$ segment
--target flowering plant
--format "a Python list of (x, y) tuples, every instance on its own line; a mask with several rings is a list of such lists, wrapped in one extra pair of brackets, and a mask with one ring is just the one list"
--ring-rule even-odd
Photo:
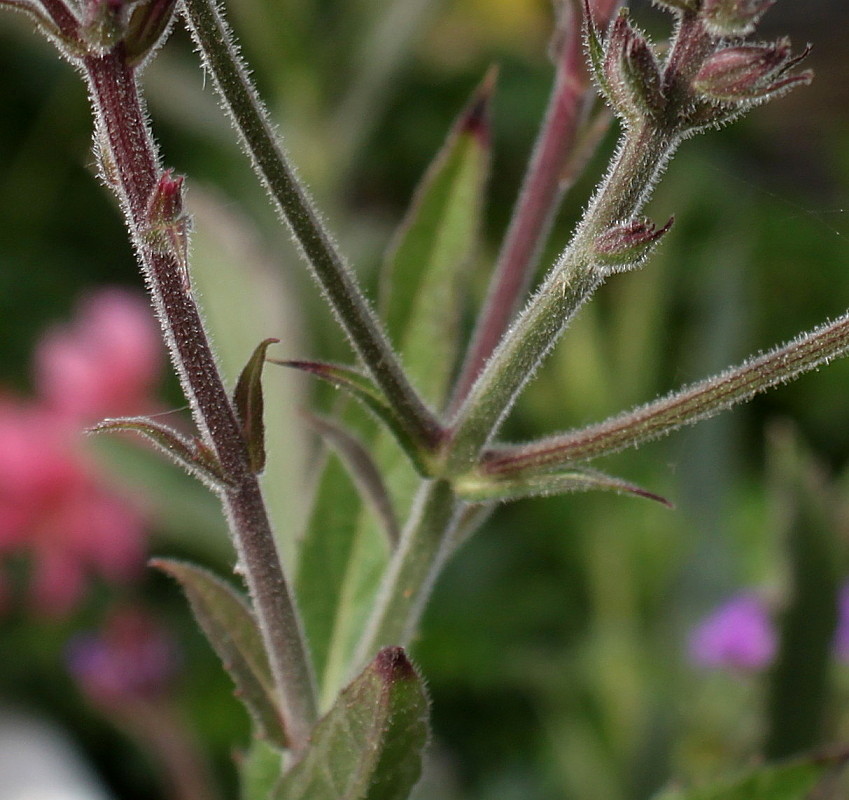
[[(218, 576), (191, 564), (159, 558), (154, 564), (180, 581), (202, 629), (230, 673), (254, 724), (255, 740), (242, 762), (244, 797), (404, 800), (418, 783), (428, 732), (428, 703), (422, 679), (406, 656), (435, 582), (454, 551), (478, 529), (497, 503), (576, 491), (607, 490), (667, 502), (651, 491), (588, 466), (591, 460), (665, 435), (814, 369), (849, 350), (849, 318), (843, 316), (706, 380), (597, 424), (519, 444), (500, 440), (501, 429), (524, 388), (585, 302), (611, 277), (643, 266), (673, 225), (647, 220), (643, 210), (668, 162), (686, 139), (735, 120), (750, 109), (811, 81), (812, 73), (798, 68), (808, 50), (795, 54), (788, 42), (748, 42), (771, 0), (657, 0), (675, 21), (668, 47), (654, 45), (616, 0), (558, 1), (554, 50), (557, 74), (549, 108), (484, 304), (467, 347), (461, 346), (462, 293), (486, 183), (494, 77), (485, 78), (460, 117), (419, 190), (386, 260), (379, 313), (372, 307), (283, 150), (219, 7), (208, 0), (185, 0), (180, 10), (256, 171), (359, 359), (359, 366), (272, 357), (275, 337), (259, 341), (229, 393), (206, 334), (193, 283), (183, 177), (164, 167), (148, 121), (138, 78), (169, 32), (177, 7), (173, 0), (86, 0), (1, 0), (32, 18), (87, 82), (95, 120), (95, 150), (102, 178), (117, 196), (195, 425), (189, 435), (136, 412), (95, 424), (96, 432), (132, 431), (146, 438), (213, 490), (223, 504), (247, 598)], [(350, 406), (333, 417), (309, 415), (310, 424), (339, 456), (321, 475), (307, 530), (284, 564), (259, 482), (268, 459), (263, 378), (268, 363), (306, 372), (347, 392), (369, 413)], [(568, 243), (528, 300), (527, 291), (562, 192), (609, 122), (609, 107), (621, 123), (620, 145)], [(834, 756), (763, 768), (707, 796), (804, 797), (842, 759)], [(358, 492), (341, 523), (332, 522), (343, 485), (342, 468)], [(607, 103), (598, 105), (593, 83)]]

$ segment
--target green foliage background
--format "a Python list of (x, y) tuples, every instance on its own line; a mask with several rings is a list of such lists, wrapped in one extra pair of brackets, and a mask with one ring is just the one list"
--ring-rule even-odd
[[(502, 509), (457, 557), (439, 583), (414, 655), (429, 681), (434, 715), (433, 776), (421, 800), (635, 800), (649, 796), (670, 778), (698, 779), (731, 771), (761, 754), (783, 701), (771, 678), (700, 673), (685, 661), (686, 633), (697, 618), (733, 591), (754, 586), (774, 600), (794, 603), (794, 536), (806, 526), (827, 540), (838, 577), (848, 573), (847, 548), (849, 497), (849, 362), (841, 362), (708, 423), (601, 465), (672, 499), (675, 511), (632, 498), (585, 495), (523, 502)], [(517, 439), (594, 420), (710, 373), (843, 311), (849, 294), (849, 116), (849, 66), (842, 41), (849, 15), (842, 3), (784, 1), (769, 14), (763, 32), (814, 43), (815, 84), (757, 111), (730, 129), (687, 143), (670, 168), (649, 211), (659, 221), (675, 213), (677, 224), (653, 261), (639, 272), (613, 278), (581, 315), (511, 418), (508, 434)], [(492, 61), (500, 64), (491, 198), (475, 283), (482, 294), (548, 91), (551, 69), (545, 55), (549, 10), (545, 0), (447, 0), (430, 3), (405, 42), (400, 24), (379, 36), (374, 26), (391, 4), (373, 0), (235, 0), (231, 19), (291, 151), (340, 240), (374, 291), (381, 254), (410, 194), (467, 95)], [(13, 14), (0, 17), (0, 377), (10, 391), (28, 390), (28, 355), (41, 329), (68, 313), (77, 297), (101, 283), (140, 285), (117, 209), (93, 176), (86, 94), (77, 76)], [(189, 202), (210, 202), (236, 234), (231, 253), (215, 248), (208, 215), (199, 220), (195, 255), (211, 264), (202, 290), (230, 377), (261, 337), (283, 335), (285, 356), (349, 359), (349, 353), (244, 163), (181, 27), (145, 74), (151, 115), (169, 164), (189, 176)], [(64, 626), (33, 621), (20, 611), (0, 622), (0, 648), (20, 655), (0, 660), (0, 701), (22, 704), (61, 719), (123, 799), (156, 797), (156, 782), (143, 758), (82, 706), (60, 669), (62, 640), (109, 598), (105, 595)], [(245, 719), (173, 585), (151, 575), (145, 595), (179, 630), (187, 655), (182, 701), (228, 785), (231, 740), (246, 736)], [(229, 560), (214, 502), (173, 471), (121, 450), (126, 479), (148, 486), (160, 514), (151, 549), (158, 555), (188, 556), (221, 569)], [(834, 664), (819, 681), (825, 697), (800, 700), (817, 721), (806, 747), (849, 738), (849, 666)], [(315, 443), (293, 433), (280, 460), (289, 485), (268, 486), (272, 503), (303, 519), (304, 456)], [(287, 294), (284, 328), (236, 342), (241, 320), (253, 316), (267, 278)], [(561, 247), (605, 161), (601, 155), (569, 196), (543, 264)], [(325, 406), (331, 399), (289, 377), (278, 386), (279, 428), (300, 424), (285, 416), (312, 391)], [(639, 17), (662, 36), (664, 19), (640, 5)], [(230, 292), (234, 283), (249, 285), (238, 302)], [(175, 406), (182, 404), (173, 384), (166, 387)]]

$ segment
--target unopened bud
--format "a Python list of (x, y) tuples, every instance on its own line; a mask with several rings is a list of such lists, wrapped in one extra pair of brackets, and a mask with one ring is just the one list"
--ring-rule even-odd
[(135, 7), (129, 20), (124, 38), (126, 56), (129, 64), (133, 66), (143, 61), (149, 54), (153, 52), (166, 37), (169, 26), (173, 19), (176, 0), (146, 0)]
[(617, 272), (632, 268), (642, 262), (650, 253), (656, 244), (670, 229), (675, 217), (671, 217), (661, 229), (648, 219), (640, 219), (621, 225), (614, 226), (596, 237), (594, 245), (596, 263)]
[(190, 218), (184, 213), (182, 194), (183, 176), (174, 177), (171, 169), (162, 172), (155, 188), (151, 193), (145, 213), (145, 225), (144, 234), (146, 243), (156, 252), (174, 254), (183, 273), (184, 284), (188, 285), (188, 247), (190, 227)]
[(771, 45), (743, 45), (722, 49), (707, 58), (694, 81), (694, 88), (702, 94), (714, 100), (727, 102), (765, 99), (777, 92), (799, 83), (808, 83), (812, 77), (810, 71), (788, 76), (788, 71), (808, 55), (810, 47), (798, 56), (793, 56), (789, 40), (783, 39)]
[(124, 33), (129, 5), (122, 0), (89, 0), (85, 5), (84, 17), (82, 27), (82, 36), (87, 46), (96, 52), (105, 53), (120, 41)]
[(701, 16), (711, 33), (717, 36), (730, 37), (745, 36), (752, 32), (760, 17), (774, 4), (775, 0), (703, 0)]
[(664, 99), (662, 94), (660, 69), (650, 44), (643, 34), (631, 25), (627, 12), (624, 8), (616, 19), (605, 47), (603, 67), (605, 83), (611, 103), (620, 115), (629, 120), (641, 119), (664, 109)]

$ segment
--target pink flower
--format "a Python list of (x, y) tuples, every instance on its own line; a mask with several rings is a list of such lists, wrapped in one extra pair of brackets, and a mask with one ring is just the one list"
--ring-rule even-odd
[[(23, 554), (30, 564), (29, 591), (31, 603), (39, 611), (53, 616), (67, 614), (82, 598), (95, 575), (116, 584), (134, 579), (141, 573), (145, 558), (144, 520), (138, 506), (116, 492), (84, 452), (80, 428), (105, 416), (136, 414), (154, 406), (153, 391), (161, 366), (161, 349), (155, 323), (145, 302), (121, 290), (107, 290), (89, 298), (81, 307), (79, 316), (69, 325), (52, 329), (38, 345), (36, 357), (36, 382), (40, 397), (28, 402), (0, 396), (0, 558)], [(9, 602), (10, 588), (3, 581), (0, 594), (4, 606)]]
[(42, 400), (55, 411), (85, 423), (94, 423), (107, 416), (121, 416), (141, 414), (151, 409), (151, 399), (163, 366), (160, 335), (148, 303), (142, 298), (119, 289), (109, 289), (92, 296), (83, 302), (74, 321), (48, 331), (38, 344), (35, 355), (36, 386)]
[(121, 582), (138, 577), (145, 560), (145, 536), (142, 516), (136, 508), (105, 485), (93, 466), (88, 461), (62, 419), (44, 408), (4, 401), (0, 405), (0, 556), (20, 551), (28, 555), (31, 563), (30, 593), (32, 604), (41, 612), (52, 616), (66, 614), (82, 597), (91, 576), (97, 574), (112, 582)]
[(713, 668), (728, 668), (747, 672), (760, 670), (768, 666), (774, 658), (777, 647), (777, 638), (765, 603), (754, 594), (741, 594), (723, 604), (698, 625), (691, 635), (689, 646), (690, 659), (697, 665)]

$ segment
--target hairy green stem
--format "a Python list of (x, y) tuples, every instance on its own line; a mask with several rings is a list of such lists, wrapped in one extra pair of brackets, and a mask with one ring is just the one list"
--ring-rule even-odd
[(494, 450), (486, 456), (483, 467), (485, 472), (492, 474), (557, 466), (602, 456), (661, 437), (685, 425), (700, 421), (747, 400), (768, 389), (787, 382), (836, 358), (849, 354), (849, 313), (833, 322), (822, 326), (783, 346), (756, 357), (742, 365), (636, 409), (582, 429), (551, 437), (536, 443)]
[(147, 123), (135, 73), (124, 57), (123, 43), (104, 56), (86, 56), (81, 63), (88, 81), (105, 175), (118, 195), (167, 343), (199, 430), (213, 450), (230, 482), (222, 497), (238, 554), (239, 565), (248, 586), (283, 706), (281, 711), (292, 748), (297, 751), (305, 745), (316, 714), (314, 683), (299, 616), (285, 579), (268, 517), (239, 423), (223, 383), (186, 275), (177, 253), (155, 249), (146, 238), (146, 208), (160, 176), (159, 161)]
[(604, 280), (608, 271), (595, 262), (593, 244), (595, 237), (614, 225), (628, 222), (640, 211), (661, 171), (677, 145), (677, 139), (649, 123), (626, 132), (612, 167), (590, 205), (571, 242), (528, 305), (506, 334), (479, 376), (453, 421), (453, 434), (448, 448), (449, 472), (470, 467), (511, 409), (517, 397), (582, 304)]
[(297, 178), (235, 48), (231, 31), (214, 0), (186, 0), (184, 7), (189, 27), (203, 55), (204, 61), (250, 156), (257, 175), (270, 194), (291, 230), (327, 299), (357, 352), (394, 409), (410, 437), (424, 450), (432, 450), (440, 439), (441, 426), (409, 382), (373, 310), (364, 297), (352, 273), (325, 230), (305, 190)]
[(460, 522), (466, 519), (460, 514), (463, 504), (456, 498), (448, 481), (436, 480), (423, 482), (398, 546), (393, 555), (354, 662), (355, 667), (367, 662), (382, 647), (393, 645), (407, 646), (414, 635), (436, 579), (454, 548), (454, 532)]

